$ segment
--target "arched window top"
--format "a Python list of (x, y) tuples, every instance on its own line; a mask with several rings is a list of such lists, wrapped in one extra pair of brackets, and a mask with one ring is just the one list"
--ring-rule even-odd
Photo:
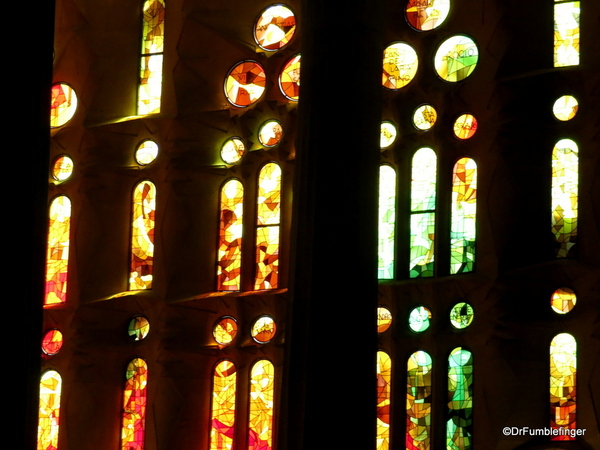
[(60, 406), (62, 383), (62, 379), (59, 373), (54, 370), (48, 370), (42, 374), (40, 381), (39, 404), (38, 429), (37, 450), (56, 450), (58, 445), (60, 414)]
[(137, 184), (133, 191), (132, 220), (131, 255), (131, 268), (129, 284), (129, 290), (152, 289), (155, 228), (156, 200), (156, 189), (154, 184), (148, 180), (144, 180)]
[(248, 450), (253, 450), (257, 449), (266, 450), (272, 450), (274, 400), (275, 382), (275, 373), (273, 364), (269, 360), (263, 359), (257, 361), (252, 367), (250, 377), (250, 399), (248, 425)]
[(228, 450), (233, 448), (235, 433), (236, 390), (237, 374), (235, 365), (230, 360), (222, 360), (216, 364), (213, 374), (211, 417), (210, 450)]
[(128, 364), (126, 372), (126, 380), (123, 399), (123, 414), (121, 446), (123, 450), (137, 449), (144, 450), (145, 432), (145, 426), (147, 399), (148, 367), (146, 362), (141, 358), (135, 358)]
[(411, 195), (411, 211), (423, 211), (435, 209), (436, 193), (437, 162), (437, 158), (433, 149), (429, 148), (421, 148), (413, 155), (412, 172)]

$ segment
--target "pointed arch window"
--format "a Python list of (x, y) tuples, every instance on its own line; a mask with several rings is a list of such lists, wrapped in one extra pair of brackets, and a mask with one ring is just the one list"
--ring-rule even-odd
[(451, 265), (450, 274), (464, 273), (473, 271), (475, 259), (476, 227), (477, 176), (477, 167), (475, 161), (469, 158), (461, 158), (456, 163), (453, 170), (453, 182), (451, 212)]
[(140, 69), (140, 79), (138, 93), (138, 99), (137, 114), (142, 115), (159, 113), (161, 109), (162, 83), (163, 58), (164, 50), (165, 0), (147, 0), (143, 3), (142, 40), (141, 58)]
[(148, 368), (146, 362), (140, 358), (136, 358), (129, 363), (126, 372), (126, 382), (124, 391), (122, 433), (121, 446), (122, 450), (143, 450), (145, 438), (145, 427), (147, 396)]
[(395, 274), (395, 236), (396, 214), (396, 172), (391, 166), (387, 165), (380, 166), (379, 189), (379, 222), (378, 239), (379, 243), (378, 260), (378, 279), (393, 279)]
[(252, 366), (250, 377), (250, 397), (248, 431), (248, 450), (272, 450), (273, 446), (273, 426), (274, 396), (275, 376), (273, 364), (267, 360), (259, 360)]
[(552, 231), (557, 243), (557, 257), (568, 257), (575, 243), (577, 238), (578, 214), (578, 148), (575, 142), (569, 139), (563, 139), (556, 144), (552, 153)]
[(156, 190), (155, 185), (151, 182), (146, 180), (141, 182), (135, 187), (133, 195), (132, 234), (131, 243), (131, 266), (129, 284), (129, 290), (152, 289), (155, 227), (156, 197)]
[(49, 223), (47, 253), (45, 296), (44, 305), (48, 306), (62, 303), (66, 301), (70, 237), (71, 202), (68, 197), (62, 195), (55, 198), (52, 202), (49, 209)]
[(214, 370), (213, 381), (211, 419), (210, 450), (229, 450), (233, 448), (234, 442), (235, 409), (236, 407), (236, 388), (237, 374), (235, 365), (230, 360), (223, 360), (217, 364)]
[(391, 400), (391, 387), (392, 361), (389, 355), (383, 351), (377, 351), (377, 435), (376, 450), (386, 450), (390, 448)]
[(281, 168), (277, 163), (271, 162), (263, 166), (259, 174), (258, 181), (257, 216), (256, 239), (256, 274), (254, 290), (273, 289), (278, 288), (279, 266), (280, 213), (281, 193)]
[(554, 11), (554, 67), (562, 67), (579, 65), (580, 53), (580, 1), (569, 1), (555, 0)]
[(40, 383), (39, 404), (38, 429), (37, 450), (56, 450), (58, 447), (60, 406), (62, 379), (59, 373), (53, 370), (47, 370), (41, 377)]
[(218, 256), (217, 279), (217, 289), (221, 291), (233, 291), (240, 290), (241, 286), (241, 256), (243, 229), (243, 209), (244, 189), (242, 183), (236, 179), (231, 179), (224, 184), (221, 190), (220, 209), (220, 223)]
[(411, 200), (410, 233), (410, 278), (425, 277), (431, 277), (434, 273), (435, 222), (436, 204), (437, 156), (431, 148), (421, 148), (414, 154), (412, 165)]
[(575, 435), (567, 434), (572, 430), (576, 430), (576, 404), (577, 344), (575, 338), (571, 335), (567, 333), (561, 333), (554, 337), (550, 346), (550, 406), (551, 412), (550, 425), (553, 430), (560, 430), (561, 434), (552, 437), (552, 440), (575, 440)]
[(453, 350), (449, 356), (448, 377), (448, 399), (449, 397), (448, 410), (449, 418), (447, 422), (446, 433), (446, 446), (447, 450), (469, 450), (472, 448), (473, 400), (473, 358), (471, 352), (465, 349), (458, 347)]
[(427, 449), (431, 448), (430, 439), (431, 420), (432, 368), (433, 363), (429, 354), (423, 351), (417, 351), (410, 356), (407, 365), (407, 399), (406, 406), (407, 414), (406, 421), (407, 425), (406, 436), (406, 449)]

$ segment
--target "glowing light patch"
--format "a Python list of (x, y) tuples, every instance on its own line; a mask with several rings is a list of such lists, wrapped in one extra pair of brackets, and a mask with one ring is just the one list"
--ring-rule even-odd
[(146, 338), (149, 332), (150, 325), (148, 319), (142, 316), (137, 316), (132, 318), (128, 326), (128, 335), (132, 340), (136, 341), (140, 341)]
[(442, 25), (449, 13), (450, 7), (450, 0), (429, 0), (425, 1), (421, 0), (410, 0), (406, 7), (406, 17), (409, 24), (415, 29), (419, 31), (426, 31), (434, 29)]
[(397, 130), (395, 126), (392, 122), (384, 121), (381, 125), (380, 147), (382, 150), (388, 148), (395, 142), (397, 135)]
[(410, 313), (409, 318), (409, 327), (413, 332), (419, 333), (425, 331), (429, 328), (432, 315), (431, 311), (427, 308), (423, 306), (415, 307)]
[(277, 145), (281, 141), (283, 134), (283, 130), (281, 125), (278, 121), (274, 120), (269, 120), (262, 124), (260, 128), (258, 136), (261, 144), (265, 147), (273, 147)]
[(51, 95), (50, 126), (53, 128), (60, 127), (66, 124), (74, 115), (77, 109), (78, 100), (75, 92), (73, 88), (67, 84), (63, 83), (57, 83), (52, 86)]
[(224, 162), (228, 164), (234, 164), (240, 161), (245, 153), (245, 147), (244, 143), (239, 137), (234, 137), (227, 140), (223, 145), (221, 149), (221, 157)]
[(52, 175), (54, 179), (61, 182), (67, 180), (72, 174), (74, 165), (73, 160), (68, 156), (64, 155), (57, 158), (54, 163), (52, 169)]
[(251, 332), (252, 338), (257, 342), (261, 344), (267, 343), (271, 341), (275, 335), (276, 331), (276, 324), (273, 318), (269, 316), (262, 316), (255, 321), (252, 327)]
[(141, 165), (147, 165), (153, 162), (156, 158), (158, 154), (159, 149), (157, 143), (151, 140), (146, 140), (139, 144), (136, 150), (135, 155), (136, 162)]
[(554, 67), (563, 67), (579, 65), (580, 55), (580, 1), (570, 1), (568, 2), (557, 2), (554, 6)]
[(291, 58), (284, 66), (279, 77), (279, 87), (284, 96), (290, 100), (296, 102), (299, 100), (300, 82), (300, 67), (301, 55), (299, 54)]
[(437, 119), (437, 112), (432, 105), (425, 104), (420, 106), (414, 111), (413, 116), (413, 124), (418, 130), (426, 131), (432, 128), (435, 123)]
[(240, 108), (248, 106), (258, 101), (264, 93), (266, 84), (266, 75), (262, 66), (258, 63), (254, 61), (242, 61), (234, 66), (229, 72), (225, 80), (224, 90), (227, 100), (233, 105)]
[(449, 38), (440, 45), (435, 55), (434, 62), (437, 74), (444, 80), (450, 82), (457, 82), (463, 80), (472, 74), (477, 64), (479, 55), (477, 46), (471, 38), (463, 35), (458, 35)]
[(287, 6), (281, 5), (272, 5), (263, 11), (257, 21), (254, 28), (254, 38), (261, 49), (269, 51), (276, 51), (282, 48), (289, 43), (295, 34), (296, 26), (296, 20), (293, 12)]
[(468, 327), (472, 322), (474, 317), (474, 313), (473, 308), (469, 304), (464, 302), (460, 302), (453, 307), (450, 313), (450, 321), (453, 327), (457, 329), (463, 329)]
[(46, 355), (51, 356), (55, 355), (59, 352), (63, 345), (63, 336), (61, 332), (57, 329), (54, 329), (47, 331), (42, 340), (42, 350)]
[(418, 68), (418, 57), (414, 49), (409, 45), (403, 42), (397, 42), (389, 46), (384, 50), (383, 61), (383, 72), (382, 85), (388, 89), (393, 90), (398, 90), (410, 83), (415, 76)]
[(569, 288), (558, 288), (552, 295), (551, 300), (551, 306), (553, 311), (559, 314), (566, 314), (570, 312), (575, 306), (577, 301), (575, 293)]
[(386, 331), (391, 327), (392, 321), (392, 315), (390, 311), (387, 307), (381, 306), (377, 308), (377, 332), (380, 334)]
[(213, 336), (216, 342), (220, 344), (225, 346), (230, 344), (234, 340), (236, 336), (238, 331), (238, 327), (236, 319), (232, 317), (228, 316), (223, 316), (215, 325), (213, 329)]
[(578, 102), (576, 98), (572, 96), (568, 95), (564, 95), (556, 100), (553, 106), (553, 113), (556, 119), (563, 121), (568, 121), (575, 117), (578, 111)]
[(454, 133), (456, 137), (462, 140), (468, 139), (474, 136), (477, 130), (478, 124), (476, 119), (473, 115), (469, 114), (463, 114), (457, 118), (454, 124)]

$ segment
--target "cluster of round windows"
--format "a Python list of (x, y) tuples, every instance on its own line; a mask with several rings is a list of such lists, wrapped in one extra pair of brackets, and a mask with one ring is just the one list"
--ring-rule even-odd
[[(268, 148), (274, 147), (279, 144), (283, 136), (283, 129), (281, 123), (273, 118), (264, 122), (259, 128), (258, 137), (260, 143), (263, 147)], [(243, 140), (239, 137), (231, 137), (225, 141), (221, 148), (221, 159), (227, 164), (236, 164), (242, 159), (246, 152), (246, 148)]]
[[(461, 302), (453, 306), (450, 312), (450, 322), (453, 327), (457, 329), (462, 329), (466, 328), (472, 323), (474, 315), (473, 308), (467, 303)], [(410, 312), (408, 321), (409, 327), (413, 332), (418, 333), (425, 331), (429, 328), (432, 315), (431, 311), (427, 308), (423, 306), (418, 306)], [(379, 306), (377, 311), (378, 327), (378, 333), (382, 333), (390, 328), (392, 321), (392, 315), (389, 309), (383, 306)]]
[[(232, 343), (236, 336), (238, 331), (238, 327), (237, 320), (230, 316), (224, 316), (219, 319), (213, 328), (213, 336), (216, 342), (222, 346), (226, 346)], [(266, 344), (272, 340), (276, 333), (276, 324), (273, 318), (267, 315), (264, 315), (257, 318), (254, 322), (251, 328), (251, 335), (254, 341), (260, 344)]]
[[(266, 87), (266, 74), (262, 65), (253, 60), (246, 60), (238, 63), (231, 68), (225, 79), (224, 89), (227, 100), (234, 106), (242, 108), (257, 102), (262, 96)], [(273, 52), (280, 50), (288, 44), (295, 34), (296, 24), (294, 13), (285, 5), (272, 5), (264, 10), (258, 18), (254, 27), (254, 38), (258, 46), (264, 51)], [(284, 64), (279, 76), (279, 87), (284, 96), (291, 101), (298, 101), (300, 84), (300, 54), (294, 56)]]

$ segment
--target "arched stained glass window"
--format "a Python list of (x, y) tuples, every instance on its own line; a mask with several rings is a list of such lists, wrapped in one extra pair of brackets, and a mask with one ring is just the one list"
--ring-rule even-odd
[(275, 376), (273, 364), (267, 360), (258, 360), (251, 369), (250, 382), (250, 399), (249, 412), (248, 435), (248, 450), (272, 450), (274, 396)]
[(437, 161), (435, 152), (429, 148), (422, 148), (415, 153), (413, 158), (412, 169), (411, 194), (410, 243), (410, 278), (425, 277), (433, 276), (434, 268), (435, 222), (436, 196)]
[(69, 254), (70, 236), (71, 202), (68, 197), (62, 195), (55, 198), (50, 205), (49, 216), (49, 223), (47, 255), (45, 295), (44, 305), (47, 306), (66, 302)]
[(40, 383), (39, 404), (38, 429), (37, 450), (55, 450), (58, 448), (60, 405), (62, 380), (60, 374), (52, 369), (44, 373), (41, 377)]
[(575, 440), (575, 435), (571, 435), (569, 430), (576, 430), (576, 400), (577, 344), (575, 338), (571, 335), (567, 333), (561, 333), (554, 337), (551, 343), (550, 350), (550, 425), (553, 430), (561, 430), (563, 433), (552, 437), (552, 440)]
[(272, 162), (264, 165), (259, 174), (258, 183), (257, 214), (256, 245), (256, 267), (255, 290), (274, 289), (278, 287), (279, 264), (280, 213), (281, 191), (281, 169), (277, 163)]
[(377, 431), (376, 450), (387, 450), (390, 448), (391, 400), (391, 386), (392, 362), (390, 357), (385, 351), (377, 351)]
[(579, 50), (580, 28), (580, 1), (567, 1), (555, 0), (554, 11), (554, 67), (562, 67), (579, 65), (580, 49)]
[(243, 203), (244, 189), (242, 183), (236, 179), (231, 179), (224, 184), (221, 190), (220, 225), (217, 272), (217, 290), (230, 291), (240, 290), (241, 274), (241, 254), (243, 230)]
[(552, 157), (552, 231), (557, 243), (557, 257), (567, 257), (575, 244), (577, 236), (578, 214), (578, 147), (571, 139), (563, 139), (556, 144), (553, 150)]
[(456, 163), (453, 170), (453, 184), (451, 210), (451, 249), (450, 274), (464, 273), (473, 271), (475, 256), (476, 230), (477, 175), (477, 167), (475, 161), (469, 158), (461, 158)]
[(122, 433), (121, 446), (122, 450), (144, 450), (147, 395), (148, 369), (145, 361), (139, 357), (129, 362), (126, 373), (126, 382), (124, 391)]
[(432, 359), (429, 354), (423, 351), (417, 351), (410, 356), (407, 365), (407, 400), (406, 405), (407, 413), (406, 448), (411, 450), (426, 449), (431, 449), (430, 436), (431, 425), (432, 389)]
[(395, 233), (396, 211), (396, 172), (390, 165), (383, 165), (380, 167), (379, 190), (379, 227), (378, 238), (379, 242), (378, 271), (378, 279), (393, 279), (395, 274)]
[(129, 290), (152, 289), (155, 225), (156, 197), (156, 190), (155, 185), (151, 182), (146, 180), (141, 182), (135, 187), (133, 195), (133, 207), (131, 249), (131, 269), (129, 283)]
[(140, 71), (140, 81), (138, 93), (138, 103), (137, 114), (140, 115), (159, 113), (161, 109), (162, 79), (164, 44), (165, 8), (165, 4), (164, 0), (146, 0), (143, 5), (142, 38), (141, 60)]
[(449, 418), (447, 422), (446, 445), (447, 450), (469, 450), (472, 448), (473, 398), (473, 360), (471, 352), (460, 347), (453, 349), (449, 357), (448, 376), (448, 396), (449, 400), (448, 407)]
[(210, 450), (229, 450), (233, 449), (236, 400), (236, 386), (237, 374), (235, 365), (230, 360), (223, 360), (217, 364), (214, 370), (213, 377), (211, 416)]

